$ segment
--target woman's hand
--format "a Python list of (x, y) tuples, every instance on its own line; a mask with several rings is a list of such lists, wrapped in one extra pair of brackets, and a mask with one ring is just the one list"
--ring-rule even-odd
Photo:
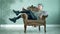
[(42, 19), (42, 15), (40, 15), (40, 19)]

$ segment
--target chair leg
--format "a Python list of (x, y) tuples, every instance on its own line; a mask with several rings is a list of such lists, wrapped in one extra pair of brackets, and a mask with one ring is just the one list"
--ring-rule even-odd
[(24, 33), (26, 33), (26, 27), (28, 26), (24, 25)]
[(44, 26), (44, 30), (46, 33), (46, 23)]
[(40, 25), (39, 27), (39, 32), (40, 30)]

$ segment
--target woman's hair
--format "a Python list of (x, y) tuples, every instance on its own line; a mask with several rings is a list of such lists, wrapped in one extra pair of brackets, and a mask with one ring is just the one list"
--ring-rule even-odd
[(40, 5), (43, 7), (43, 5), (41, 4), (37, 4)]

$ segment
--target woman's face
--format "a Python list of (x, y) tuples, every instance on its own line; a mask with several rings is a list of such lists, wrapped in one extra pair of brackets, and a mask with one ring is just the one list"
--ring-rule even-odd
[(42, 10), (43, 9), (42, 5), (38, 5), (38, 10)]

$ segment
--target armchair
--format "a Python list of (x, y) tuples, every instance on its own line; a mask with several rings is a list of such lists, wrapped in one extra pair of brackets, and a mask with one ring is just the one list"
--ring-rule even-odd
[(27, 13), (26, 15), (25, 13), (21, 15), (23, 19), (24, 23), (24, 32), (26, 32), (27, 25), (28, 26), (36, 26), (34, 27), (39, 26), (39, 32), (40, 30), (40, 26), (43, 25), (44, 26), (44, 30), (46, 33), (46, 17), (48, 16), (42, 16), (42, 19), (38, 20), (28, 20), (28, 18)]

